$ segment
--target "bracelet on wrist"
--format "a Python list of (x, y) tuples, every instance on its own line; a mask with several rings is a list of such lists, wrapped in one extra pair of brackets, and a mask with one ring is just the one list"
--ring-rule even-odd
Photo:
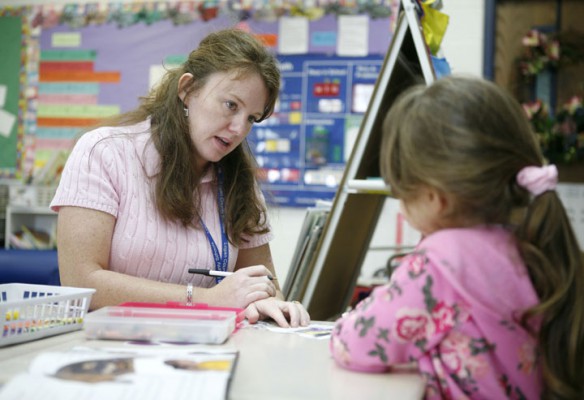
[(186, 305), (190, 306), (192, 305), (193, 293), (193, 287), (192, 283), (188, 283), (187, 286), (187, 290)]

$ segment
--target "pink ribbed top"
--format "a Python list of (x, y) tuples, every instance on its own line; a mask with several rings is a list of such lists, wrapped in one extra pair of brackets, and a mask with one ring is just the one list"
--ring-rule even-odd
[[(158, 215), (151, 193), (154, 189), (153, 177), (158, 169), (159, 155), (150, 140), (150, 122), (149, 120), (127, 127), (103, 127), (87, 133), (80, 138), (68, 159), (56, 194), (50, 206), (55, 211), (64, 206), (84, 207), (109, 213), (116, 218), (110, 257), (110, 270), (118, 272), (159, 281), (184, 284), (190, 282), (199, 287), (209, 287), (215, 284), (214, 278), (189, 274), (187, 268), (201, 268), (214, 269), (215, 265), (210, 246), (203, 230), (186, 227), (179, 223), (168, 222)], [(204, 221), (219, 248), (221, 244), (220, 226), (213, 169), (202, 180), (200, 190)], [(252, 237), (240, 248), (252, 248), (268, 243), (273, 237), (272, 233)], [(233, 271), (239, 249), (229, 244), (229, 270)]]

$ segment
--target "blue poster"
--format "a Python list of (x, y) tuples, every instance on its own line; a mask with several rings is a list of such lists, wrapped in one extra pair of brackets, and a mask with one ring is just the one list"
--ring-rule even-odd
[(352, 58), (322, 55), (303, 55), (299, 56), (279, 56), (282, 79), (282, 86), (278, 105), (274, 116), (261, 124), (255, 126), (248, 139), (260, 166), (262, 186), (271, 201), (279, 205), (303, 207), (314, 205), (317, 200), (329, 200), (333, 199), (343, 174), (345, 164), (349, 156), (383, 62), (382, 56)]

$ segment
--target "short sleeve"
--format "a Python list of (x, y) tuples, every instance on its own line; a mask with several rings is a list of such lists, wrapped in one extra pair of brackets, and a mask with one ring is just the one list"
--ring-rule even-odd
[(50, 205), (51, 209), (56, 211), (65, 206), (74, 206), (93, 209), (105, 212), (117, 217), (119, 207), (118, 182), (117, 173), (120, 153), (115, 149), (114, 141), (122, 139), (105, 137), (105, 127), (101, 129), (89, 132), (83, 135), (76, 144), (67, 160), (55, 195)]

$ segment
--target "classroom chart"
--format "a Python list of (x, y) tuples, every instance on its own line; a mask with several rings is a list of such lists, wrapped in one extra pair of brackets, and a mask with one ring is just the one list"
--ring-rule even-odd
[(282, 76), (282, 88), (278, 105), (274, 117), (255, 127), (248, 138), (261, 169), (261, 180), (264, 188), (278, 205), (305, 207), (314, 205), (317, 199), (329, 200), (333, 198), (344, 171), (344, 166), (349, 156), (383, 61), (381, 56), (351, 58), (317, 55), (300, 56), (278, 56)]

